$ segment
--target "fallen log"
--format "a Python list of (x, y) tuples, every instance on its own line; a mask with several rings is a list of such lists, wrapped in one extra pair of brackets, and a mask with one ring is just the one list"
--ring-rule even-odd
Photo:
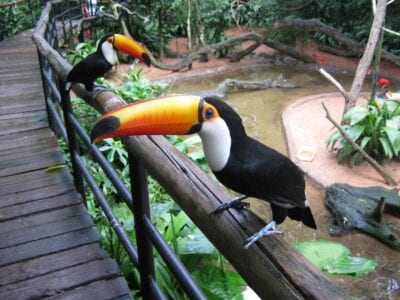
[(334, 224), (329, 232), (333, 235), (339, 235), (347, 232), (353, 229), (357, 229), (374, 237), (386, 244), (395, 249), (400, 250), (400, 227), (397, 228), (398, 235), (394, 233), (395, 228), (392, 229), (389, 224), (384, 221), (383, 217), (383, 213), (385, 213), (400, 217), (400, 198), (397, 189), (388, 190), (381, 187), (371, 187), (363, 188), (355, 187), (345, 184), (333, 184), (326, 189), (325, 199), (325, 203), (332, 212), (335, 218)]
[(252, 91), (265, 89), (270, 88), (295, 88), (296, 86), (288, 82), (284, 79), (283, 74), (279, 74), (278, 78), (274, 79), (269, 78), (265, 80), (258, 81), (246, 80), (230, 79), (226, 79), (215, 88), (213, 89), (197, 93), (198, 95), (205, 96), (216, 96), (222, 98), (228, 93), (232, 92), (247, 91)]

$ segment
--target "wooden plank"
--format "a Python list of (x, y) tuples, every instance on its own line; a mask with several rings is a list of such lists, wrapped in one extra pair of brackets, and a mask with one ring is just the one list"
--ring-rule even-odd
[(70, 177), (70, 173), (66, 170), (60, 169), (56, 171), (51, 173), (48, 173), (43, 170), (33, 171), (28, 173), (15, 175), (14, 176), (10, 176), (6, 178), (2, 178), (0, 181), (0, 191), (4, 191), (1, 188), (11, 184), (17, 184), (21, 182), (25, 182), (25, 183), (31, 180), (32, 179), (36, 179), (39, 177), (43, 182), (48, 180), (52, 180), (55, 181), (51, 183), (55, 183), (62, 182), (62, 180), (71, 181), (67, 179), (71, 178)]
[(43, 170), (34, 171), (27, 173), (19, 174), (6, 177), (0, 178), (0, 199), (4, 196), (10, 194), (14, 194), (20, 192), (28, 191), (40, 187), (45, 187), (62, 182), (70, 183), (72, 180), (68, 170), (60, 169), (50, 173), (48, 173)]
[(47, 120), (37, 120), (39, 121), (23, 124), (21, 125), (11, 126), (7, 128), (3, 128), (0, 132), (0, 136), (3, 136), (20, 132), (37, 129), (46, 128), (48, 127), (48, 123)]
[(81, 204), (76, 204), (78, 205), (73, 205), (63, 208), (55, 210), (47, 211), (39, 213), (33, 215), (25, 216), (22, 218), (18, 218), (6, 221), (8, 226), (0, 226), (0, 233), (2, 234), (11, 230), (23, 230), (23, 229), (41, 225), (59, 220), (64, 220), (64, 219), (80, 215), (87, 213), (85, 207)]
[[(10, 105), (12, 104), (7, 104), (3, 101), (1, 95), (0, 98), (0, 115), (13, 113), (17, 113), (31, 111), (45, 110), (46, 109), (45, 104), (43, 100), (35, 100), (33, 99), (38, 99), (39, 97), (35, 98), (31, 98), (31, 101), (28, 103), (18, 104)], [(11, 101), (14, 99), (7, 99)]]
[[(16, 149), (34, 144), (41, 143), (46, 143), (51, 138), (55, 139), (54, 133), (48, 128), (43, 128), (35, 130), (22, 132), (21, 132), (10, 135), (4, 136), (0, 141), (0, 151), (6, 151), (12, 149)], [(14, 141), (14, 143), (9, 143), (10, 140)]]
[(45, 110), (40, 110), (42, 111), (36, 111), (34, 115), (29, 115), (12, 117), (15, 115), (8, 115), (8, 118), (4, 119), (0, 119), (0, 129), (1, 127), (5, 128), (10, 126), (14, 126), (39, 121), (47, 120), (47, 114)]
[[(10, 265), (15, 263), (58, 252), (95, 242), (99, 240), (98, 234), (96, 232), (93, 227), (71, 232), (64, 234), (27, 243), (11, 248), (0, 249), (0, 267)], [(0, 299), (13, 299), (13, 297), (9, 298), (8, 297), (4, 298), (0, 296)]]
[[(88, 214), (84, 214), (66, 219), (40, 225), (22, 229), (24, 230), (14, 230), (10, 231), (0, 234), (0, 249), (7, 248), (19, 245), (25, 243), (34, 241), (58, 235), (85, 228), (94, 226), (93, 222), (91, 218)], [(6, 222), (1, 226), (7, 226)]]
[(94, 281), (118, 278), (119, 274), (118, 268), (115, 262), (109, 259), (105, 259), (103, 260), (96, 260), (48, 274), (10, 285), (4, 287), (0, 287), (0, 298), (5, 299), (39, 299), (59, 294), (64, 290), (69, 290), (82, 285), (88, 284)]
[[(19, 93), (16, 91), (13, 93), (10, 92), (1, 94), (0, 96), (0, 100), (1, 106), (11, 106), (17, 103), (20, 105), (28, 105), (33, 101), (37, 99), (43, 99), (44, 98), (42, 90), (37, 89), (29, 91), (26, 91)], [(44, 101), (42, 100), (40, 104), (44, 105)]]
[(121, 278), (117, 278), (110, 280), (104, 280), (95, 282), (82, 287), (77, 288), (70, 291), (63, 292), (58, 295), (48, 298), (48, 300), (81, 300), (94, 299), (98, 300), (103, 299), (134, 299), (131, 295), (126, 292), (130, 290), (125, 280)]
[[(3, 97), (7, 95), (29, 95), (33, 92), (41, 92), (43, 88), (41, 81), (36, 82), (31, 80), (29, 81), (15, 81), (11, 83), (6, 84), (5, 85), (3, 81), (0, 85), (0, 88), (2, 88), (2, 95)], [(37, 77), (39, 76), (33, 76), (38, 79), (41, 79)], [(0, 77), (4, 79), (4, 76)], [(20, 71), (23, 72), (25, 71)]]
[[(33, 144), (23, 147), (7, 149), (8, 150), (0, 150), (0, 157), (5, 160), (14, 158), (19, 157), (24, 158), (22, 157), (32, 156), (32, 154), (37, 154), (49, 152), (53, 149), (58, 146), (58, 141), (54, 138), (48, 139), (48, 141), (46, 144), (45, 142), (41, 143)], [(58, 147), (58, 151), (60, 151), (59, 149)]]
[(30, 260), (0, 268), (0, 286), (4, 286), (16, 282), (30, 279), (39, 276), (77, 265), (94, 260), (102, 259), (106, 258), (106, 253), (101, 248), (98, 243), (93, 243), (53, 254), (40, 257)]
[(0, 121), (11, 119), (25, 118), (27, 117), (38, 116), (46, 113), (44, 112), (46, 111), (40, 110), (39, 111), (35, 111), (21, 112), (13, 113), (4, 115), (0, 115)]
[[(43, 199), (35, 201), (31, 201), (24, 203), (16, 205), (4, 207), (0, 209), (0, 214), (3, 227), (7, 228), (7, 222), (3, 223), (4, 221), (15, 218), (20, 218), (24, 216), (45, 211), (61, 208), (75, 204), (81, 203), (81, 199), (79, 194), (75, 190), (67, 193), (53, 197)], [(12, 228), (9, 229), (12, 230)]]
[(4, 160), (0, 161), (0, 178), (3, 177), (27, 172), (36, 170), (45, 169), (51, 166), (58, 165), (64, 165), (65, 163), (64, 159), (60, 152), (57, 148), (50, 148), (49, 152), (41, 153), (33, 153), (27, 157), (16, 158)]
[(34, 189), (29, 190), (22, 192), (5, 195), (0, 198), (0, 208), (3, 207), (15, 205), (27, 202), (32, 201), (48, 198), (54, 196), (61, 195), (68, 192), (75, 190), (75, 186), (74, 186), (72, 181), (68, 182), (69, 183), (63, 182), (44, 187), (41, 186)]

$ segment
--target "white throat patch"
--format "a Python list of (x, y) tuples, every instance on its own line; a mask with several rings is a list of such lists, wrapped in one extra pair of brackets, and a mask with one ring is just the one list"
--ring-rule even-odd
[(113, 48), (112, 44), (106, 41), (101, 45), (102, 49), (102, 52), (105, 58), (111, 65), (115, 65), (116, 64), (118, 60), (117, 55), (114, 49)]
[(202, 141), (205, 155), (208, 163), (210, 167), (213, 171), (218, 171), (222, 170), (225, 166), (229, 158), (230, 152), (231, 142), (231, 138), (228, 126), (224, 120), (220, 118), (216, 118), (211, 121), (206, 121), (203, 123), (199, 134)]

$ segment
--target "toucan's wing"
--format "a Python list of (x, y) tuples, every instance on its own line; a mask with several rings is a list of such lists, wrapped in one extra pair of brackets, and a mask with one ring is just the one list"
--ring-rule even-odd
[(67, 82), (80, 82), (85, 83), (83, 82), (93, 81), (97, 78), (102, 76), (111, 69), (112, 65), (108, 63), (105, 59), (98, 54), (94, 53), (84, 59), (72, 68), (67, 77)]
[(297, 166), (285, 156), (274, 150), (256, 141), (252, 145), (252, 154), (243, 165), (242, 170), (242, 177), (247, 190), (249, 191), (248, 195), (256, 197), (284, 207), (292, 206), (301, 207), (305, 207), (305, 183), (303, 175)]

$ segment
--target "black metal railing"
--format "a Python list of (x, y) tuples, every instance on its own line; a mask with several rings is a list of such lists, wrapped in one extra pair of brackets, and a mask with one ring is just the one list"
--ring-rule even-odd
[[(184, 266), (176, 256), (151, 221), (147, 187), (147, 173), (145, 167), (130, 153), (128, 157), (130, 173), (131, 191), (129, 191), (110, 164), (96, 146), (91, 143), (88, 135), (75, 117), (73, 113), (69, 92), (65, 90), (65, 83), (62, 76), (58, 74), (50, 61), (38, 50), (44, 93), (50, 126), (58, 135), (63, 137), (67, 142), (72, 164), (72, 171), (76, 187), (84, 198), (85, 192), (84, 181), (91, 190), (127, 253), (130, 260), (139, 271), (141, 284), (141, 294), (144, 299), (166, 299), (155, 279), (153, 248), (156, 249), (178, 281), (183, 289), (190, 299), (205, 299), (203, 292), (199, 289)], [(131, 210), (133, 214), (136, 236), (136, 248), (132, 243), (113, 211), (107, 200), (82, 160), (80, 152), (82, 148), (78, 146), (78, 139), (84, 144), (88, 152), (101, 167), (115, 188), (121, 198)], [(71, 11), (71, 7), (59, 1), (51, 4), (49, 20), (43, 37), (54, 50), (58, 48), (58, 39), (57, 32), (72, 36), (71, 19), (75, 17)], [(57, 113), (62, 109), (62, 117)], [(70, 25), (70, 29), (66, 29)]]

